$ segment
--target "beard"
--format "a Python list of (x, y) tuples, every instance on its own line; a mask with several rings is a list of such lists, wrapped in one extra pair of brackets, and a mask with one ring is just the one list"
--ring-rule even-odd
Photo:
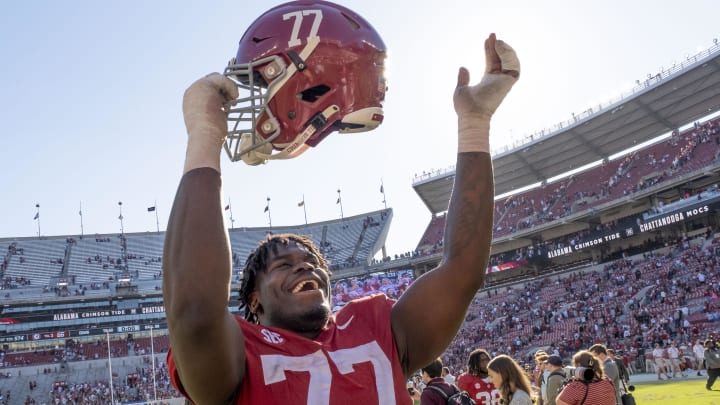
[(297, 320), (299, 325), (295, 329), (303, 332), (318, 331), (322, 329), (327, 323), (330, 316), (330, 310), (328, 306), (323, 305), (323, 306), (316, 307), (300, 315)]
[(304, 312), (292, 314), (284, 311), (275, 315), (275, 320), (270, 323), (271, 325), (292, 331), (299, 334), (305, 334), (315, 332), (319, 332), (327, 323), (330, 317), (331, 312), (328, 304), (323, 304), (309, 309)]

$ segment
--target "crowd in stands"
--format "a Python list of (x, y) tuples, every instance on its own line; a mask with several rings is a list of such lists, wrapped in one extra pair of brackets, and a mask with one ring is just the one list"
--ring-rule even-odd
[(613, 161), (604, 161), (602, 165), (540, 188), (507, 197), (504, 201), (496, 201), (496, 215), (494, 237), (499, 237), (547, 222), (556, 220), (576, 212), (585, 210), (604, 202), (640, 191), (682, 174), (699, 169), (715, 160), (720, 149), (720, 120), (715, 119), (704, 123), (695, 123), (693, 128), (683, 133), (676, 131), (665, 141), (633, 152), (621, 159)]
[(340, 309), (351, 300), (374, 294), (381, 292), (393, 299), (398, 299), (412, 282), (414, 278), (412, 270), (402, 270), (400, 271), (370, 274), (366, 276), (334, 281), (331, 285), (333, 309), (335, 311)]
[(607, 264), (601, 270), (588, 273), (574, 272), (566, 275), (549, 277), (499, 289), (491, 289), (477, 297), (470, 310), (465, 324), (446, 354), (446, 363), (451, 369), (462, 370), (462, 359), (475, 347), (485, 347), (493, 354), (504, 353), (512, 355), (523, 361), (529, 361), (528, 354), (538, 348), (557, 351), (558, 355), (566, 357), (581, 348), (597, 343), (603, 343), (626, 356), (635, 369), (646, 370), (646, 360), (655, 344), (665, 347), (674, 342), (687, 347), (696, 339), (704, 339), (718, 330), (720, 317), (720, 241), (714, 240), (702, 245), (681, 239), (665, 253), (648, 253), (636, 259), (620, 259)]
[(84, 382), (69, 382), (64, 375), (58, 375), (58, 379), (47, 393), (37, 389), (37, 383), (32, 381), (29, 386), (31, 394), (27, 395), (25, 399), (24, 405), (37, 404), (99, 405), (111, 404), (114, 400), (118, 403), (127, 403), (139, 401), (148, 401), (175, 398), (180, 396), (171, 384), (166, 362), (156, 360), (154, 376), (151, 359), (147, 357), (145, 366), (137, 368), (135, 372), (129, 373), (122, 378), (114, 378), (119, 376), (113, 374), (112, 394), (109, 379)]
[[(151, 345), (149, 336), (137, 339), (113, 338), (110, 342), (110, 354), (108, 355), (108, 344), (103, 339), (88, 343), (80, 343), (69, 339), (63, 347), (58, 346), (38, 349), (31, 352), (17, 353), (0, 352), (0, 364), (6, 371), (14, 367), (40, 365), (49, 365), (42, 368), (42, 374), (55, 380), (51, 387), (42, 386), (38, 390), (38, 382), (34, 377), (28, 381), (29, 393), (25, 399), (25, 404), (69, 404), (98, 405), (111, 403), (110, 383), (107, 379), (94, 381), (75, 381), (66, 368), (72, 363), (93, 359), (122, 358), (134, 354), (142, 357), (143, 366), (118, 379), (118, 373), (113, 373), (113, 391), (114, 399), (122, 403), (127, 402), (174, 398), (179, 396), (175, 389), (171, 386), (166, 363), (151, 355)], [(168, 335), (160, 335), (153, 339), (152, 347), (159, 353), (166, 353), (169, 347)], [(153, 368), (152, 363), (155, 358), (155, 377), (153, 382)], [(7, 392), (5, 398), (9, 400), (11, 393)]]
[[(495, 202), (495, 219), (493, 237), (497, 238), (553, 221), (578, 212), (586, 210), (605, 202), (641, 191), (678, 176), (701, 168), (715, 161), (720, 153), (720, 119), (713, 119), (704, 123), (696, 122), (693, 128), (682, 133), (676, 130), (667, 140), (633, 152), (622, 158), (612, 161), (604, 161), (601, 165), (550, 184), (516, 194)], [(432, 218), (418, 246), (419, 254), (433, 254), (441, 249), (446, 216), (439, 215)]]

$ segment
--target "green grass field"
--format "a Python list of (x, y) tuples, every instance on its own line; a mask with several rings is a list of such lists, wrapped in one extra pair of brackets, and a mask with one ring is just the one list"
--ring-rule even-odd
[(632, 393), (638, 405), (720, 405), (720, 380), (716, 381), (712, 391), (705, 390), (705, 379), (680, 380), (659, 382), (653, 383), (641, 383), (635, 384), (636, 390)]

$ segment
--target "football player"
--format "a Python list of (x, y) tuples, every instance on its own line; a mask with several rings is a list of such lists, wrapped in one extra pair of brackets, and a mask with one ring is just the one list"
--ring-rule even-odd
[[(168, 361), (173, 384), (195, 404), (411, 404), (405, 382), (414, 372), (440, 355), (455, 336), (478, 289), (482, 287), (490, 249), (494, 193), (493, 172), (489, 148), (489, 125), (491, 117), (519, 76), (520, 65), (513, 49), (492, 34), (485, 40), (486, 72), (479, 84), (471, 86), (468, 69), (460, 68), (453, 100), (458, 119), (458, 149), (455, 182), (448, 213), (443, 258), (438, 267), (415, 280), (397, 302), (378, 294), (350, 302), (332, 316), (328, 264), (311, 241), (296, 235), (276, 235), (262, 242), (247, 260), (240, 296), (246, 317), (234, 316), (228, 309), (231, 274), (231, 251), (222, 211), (220, 161), (222, 149), (252, 165), (275, 154), (291, 155), (308, 142), (315, 144), (332, 131), (370, 130), (381, 122), (385, 85), (381, 67), (385, 47), (371, 25), (349, 9), (324, 1), (299, 1), (276, 6), (255, 21), (241, 41), (240, 49), (226, 76), (214, 73), (198, 80), (186, 90), (182, 105), (188, 137), (185, 164), (167, 229), (163, 261), (163, 289), (171, 346)], [(258, 99), (270, 102), (252, 111), (256, 127), (237, 130), (233, 110), (245, 100), (237, 90), (266, 93)], [(275, 99), (287, 85), (294, 100)], [(253, 44), (260, 54), (250, 56), (245, 47)], [(314, 84), (306, 81), (326, 74), (331, 76)], [(305, 75), (300, 84), (293, 84), (296, 75)], [(230, 136), (237, 137), (231, 148), (226, 141)]]
[(469, 354), (467, 362), (467, 369), (457, 379), (457, 384), (460, 389), (468, 392), (478, 405), (499, 405), (500, 394), (498, 390), (493, 384), (488, 372), (487, 366), (491, 359), (489, 353), (483, 349), (475, 349)]

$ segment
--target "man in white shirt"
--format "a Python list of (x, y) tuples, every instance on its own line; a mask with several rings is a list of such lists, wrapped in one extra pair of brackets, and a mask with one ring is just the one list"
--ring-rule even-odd
[(687, 375), (680, 367), (680, 361), (679, 357), (680, 353), (677, 347), (675, 342), (670, 342), (670, 346), (667, 350), (670, 362), (670, 367), (672, 370), (672, 377), (675, 378), (676, 376), (676, 372), (680, 372), (683, 377), (687, 377)]
[[(665, 368), (665, 362), (663, 358), (664, 354), (664, 348), (663, 350), (657, 342), (652, 352), (653, 359), (657, 370), (658, 380), (664, 380), (661, 375)], [(669, 374), (666, 376), (670, 377)]]
[(694, 355), (695, 359), (694, 366), (695, 370), (697, 370), (697, 377), (702, 375), (701, 371), (703, 368), (704, 353), (704, 349), (703, 342), (698, 339), (695, 344), (692, 348)]
[(442, 371), (442, 375), (441, 375), (447, 383), (452, 384), (450, 385), (455, 384), (456, 377), (455, 376), (451, 374), (450, 369), (447, 367), (443, 367)]

